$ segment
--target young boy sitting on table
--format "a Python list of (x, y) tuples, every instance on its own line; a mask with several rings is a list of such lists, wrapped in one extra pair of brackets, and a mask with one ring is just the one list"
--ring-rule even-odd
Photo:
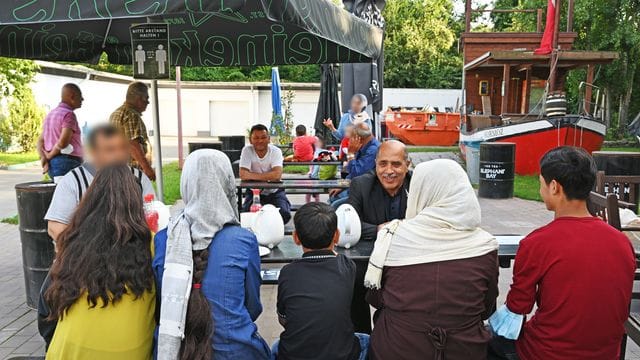
[(293, 149), (293, 155), (290, 155), (285, 158), (285, 161), (304, 162), (308, 162), (314, 160), (314, 148), (317, 138), (316, 136), (307, 135), (307, 131), (305, 125), (297, 125), (296, 128), (296, 137), (293, 141), (292, 145)]
[[(497, 336), (490, 342), (489, 359), (528, 360), (540, 359), (551, 360), (570, 359), (593, 360), (618, 358), (625, 322), (628, 317), (636, 263), (632, 245), (625, 235), (589, 213), (586, 205), (596, 177), (596, 164), (584, 149), (564, 146), (550, 150), (541, 160), (540, 193), (547, 208), (555, 213), (555, 219), (547, 225), (534, 231), (521, 241), (515, 259), (512, 284), (505, 304), (488, 320), (492, 331)], [(537, 307), (535, 314), (525, 323), (525, 318), (532, 310), (535, 303)]]
[(369, 335), (354, 333), (350, 313), (355, 277), (355, 263), (342, 254), (338, 255), (333, 249), (339, 238), (336, 212), (326, 203), (312, 202), (301, 207), (294, 216), (295, 231), (293, 236), (296, 244), (302, 246), (304, 254), (301, 258), (282, 268), (278, 282), (277, 309), (279, 321), (284, 328), (279, 340), (274, 343), (272, 350), (273, 358), (281, 360), (296, 359), (319, 359), (350, 360), (367, 359)]

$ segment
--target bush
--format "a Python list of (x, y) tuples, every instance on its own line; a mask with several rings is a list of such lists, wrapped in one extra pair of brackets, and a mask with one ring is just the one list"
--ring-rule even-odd
[(5, 151), (13, 146), (17, 146), (24, 152), (33, 151), (36, 147), (36, 143), (41, 131), (41, 125), (45, 116), (44, 109), (37, 104), (33, 95), (30, 89), (26, 89), (14, 94), (8, 105), (8, 114), (0, 119), (0, 150)]

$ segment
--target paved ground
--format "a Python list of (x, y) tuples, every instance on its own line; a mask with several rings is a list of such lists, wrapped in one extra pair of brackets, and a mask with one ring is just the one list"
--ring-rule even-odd
[(0, 219), (11, 217), (17, 214), (17, 210), (15, 192), (14, 186), (19, 183), (35, 181), (38, 181), (42, 179), (42, 175), (40, 169), (36, 167), (25, 168), (27, 169), (15, 170), (0, 170)]
[[(0, 223), (0, 359), (8, 359), (19, 356), (42, 356), (44, 352), (43, 342), (38, 334), (35, 319), (35, 312), (26, 307), (18, 226)], [(541, 203), (517, 199), (501, 200), (491, 200), (481, 199), (482, 215), (482, 224), (485, 229), (495, 234), (525, 234), (551, 220), (552, 216)], [(17, 171), (0, 171), (0, 217), (13, 216), (15, 212), (15, 194), (13, 189), (14, 183), (38, 180), (40, 178), (37, 168)], [(261, 295), (264, 311), (257, 322), (261, 335), (270, 343), (279, 336), (282, 329), (278, 323), (275, 310), (276, 286), (262, 286)], [(503, 302), (511, 280), (511, 269), (501, 269), (499, 282), (500, 288), (499, 304)], [(631, 342), (627, 349), (627, 359), (640, 359), (640, 348)], [(302, 196), (293, 196), (292, 203), (303, 203)], [(421, 157), (413, 159), (416, 162), (429, 159)], [(445, 154), (432, 155), (438, 157), (449, 157)]]

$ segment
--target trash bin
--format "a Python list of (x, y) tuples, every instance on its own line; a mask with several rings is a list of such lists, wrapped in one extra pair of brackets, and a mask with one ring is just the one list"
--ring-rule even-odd
[(50, 204), (56, 184), (49, 182), (31, 182), (16, 185), (15, 187), (19, 218), (19, 225), (25, 286), (27, 305), (31, 308), (36, 309), (42, 284), (54, 259), (54, 248), (53, 243), (47, 232), (47, 222), (43, 219)]
[(240, 160), (241, 152), (241, 150), (222, 150), (229, 158), (232, 163), (235, 161)]
[(514, 181), (515, 147), (514, 143), (486, 142), (480, 144), (479, 171), (479, 185), (478, 196), (483, 198), (502, 199), (513, 197)]
[(471, 183), (475, 185), (479, 183), (479, 158), (480, 150), (466, 145), (465, 150), (466, 166), (467, 174)]
[(640, 152), (624, 152), (594, 151), (592, 154), (598, 170), (604, 171), (606, 175), (640, 175)]
[[(594, 151), (592, 155), (599, 171), (604, 171), (606, 175), (635, 176), (640, 175), (640, 152), (621, 152), (617, 151), (613, 152), (605, 151)], [(636, 185), (635, 190), (635, 194), (640, 194), (640, 186)]]
[(245, 145), (245, 136), (220, 136), (218, 137), (222, 144), (222, 150), (242, 150), (242, 149)]
[(222, 143), (204, 142), (190, 142), (189, 144), (188, 142), (189, 153), (191, 153), (197, 150), (202, 149), (209, 149), (222, 150)]

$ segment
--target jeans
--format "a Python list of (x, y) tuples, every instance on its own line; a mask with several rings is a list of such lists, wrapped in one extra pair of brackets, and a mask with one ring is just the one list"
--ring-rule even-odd
[[(286, 224), (290, 221), (291, 217), (291, 205), (283, 189), (280, 189), (273, 193), (265, 195), (261, 194), (260, 199), (261, 205), (270, 204), (274, 206), (279, 209), (280, 214), (283, 219), (284, 224)], [(243, 212), (248, 212), (250, 208), (253, 203), (253, 195), (251, 189), (248, 189), (245, 196), (242, 208)]]
[(515, 341), (499, 336), (494, 336), (490, 341), (488, 347), (488, 360), (519, 360), (516, 350)]
[[(355, 336), (358, 338), (360, 346), (360, 353), (359, 360), (367, 360), (368, 356), (370, 340), (370, 336), (366, 334), (359, 333), (355, 333)], [(279, 338), (272, 345), (271, 353), (272, 355), (271, 360), (277, 360), (279, 347)]]
[(338, 207), (348, 202), (349, 195), (349, 191), (350, 190), (346, 189), (336, 195), (331, 197), (330, 196), (329, 202), (332, 207), (337, 210)]
[(65, 155), (59, 155), (49, 160), (49, 169), (48, 173), (51, 180), (55, 180), (56, 177), (61, 177), (67, 174), (68, 172), (82, 164), (82, 159), (78, 157)]

